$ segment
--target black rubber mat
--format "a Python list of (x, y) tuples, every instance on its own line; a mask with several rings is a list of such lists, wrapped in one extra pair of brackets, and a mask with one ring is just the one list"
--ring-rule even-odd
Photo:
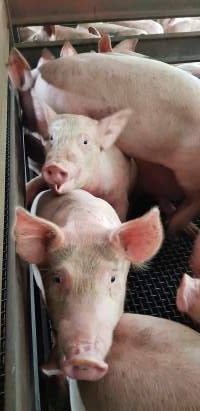
[[(192, 249), (193, 241), (188, 235), (183, 234), (178, 236), (167, 236), (160, 251), (157, 255), (145, 269), (141, 270), (131, 269), (128, 276), (127, 289), (125, 305), (125, 311), (161, 317), (177, 321), (186, 324), (199, 331), (200, 327), (195, 324), (187, 317), (178, 312), (175, 301), (177, 288), (184, 273), (191, 274), (188, 264)], [(130, 213), (129, 217), (135, 217), (142, 214), (152, 205), (150, 199), (143, 199), (139, 203), (134, 205), (135, 213)], [(194, 222), (199, 225), (197, 220)]]

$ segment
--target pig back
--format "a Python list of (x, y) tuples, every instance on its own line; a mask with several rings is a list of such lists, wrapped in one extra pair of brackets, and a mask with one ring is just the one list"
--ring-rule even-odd
[(80, 228), (82, 224), (86, 232), (88, 231), (88, 224), (92, 224), (93, 230), (96, 227), (108, 228), (119, 227), (120, 221), (113, 207), (105, 201), (92, 195), (84, 190), (78, 189), (76, 190), (70, 191), (65, 194), (59, 196), (50, 190), (43, 192), (43, 195), (39, 199), (37, 206), (37, 215), (54, 223), (63, 228), (67, 223), (71, 223), (75, 221), (76, 225)]
[(112, 411), (166, 411), (199, 410), (200, 398), (200, 378), (199, 374), (200, 358), (199, 334), (183, 325), (166, 320), (148, 316), (125, 314), (120, 321), (115, 334), (114, 343), (107, 359), (109, 366), (108, 374), (101, 380), (94, 383), (79, 381), (80, 394), (87, 411), (103, 411), (107, 410)]

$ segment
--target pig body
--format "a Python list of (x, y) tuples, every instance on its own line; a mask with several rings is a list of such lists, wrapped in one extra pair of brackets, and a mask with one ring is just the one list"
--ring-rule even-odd
[(92, 38), (99, 37), (98, 33), (96, 34), (91, 33), (86, 29), (83, 27), (76, 28), (64, 26), (56, 25), (48, 25), (44, 26), (40, 26), (36, 31), (35, 27), (31, 28), (30, 26), (29, 31), (22, 32), (23, 36), (23, 41), (43, 41), (68, 40), (77, 39)]
[(200, 279), (198, 278), (193, 278), (186, 274), (184, 274), (179, 287), (177, 291), (176, 302), (177, 307), (179, 311), (186, 314), (190, 317), (196, 322), (200, 324)]
[(101, 378), (107, 371), (108, 367), (104, 360), (111, 345), (113, 331), (123, 311), (124, 298), (127, 273), (131, 262), (136, 265), (140, 265), (151, 258), (158, 250), (162, 242), (163, 234), (158, 209), (154, 208), (147, 214), (137, 219), (122, 224), (113, 208), (105, 201), (95, 197), (83, 190), (74, 190), (70, 193), (57, 197), (51, 191), (40, 194), (39, 201), (36, 209), (37, 218), (21, 208), (17, 209), (13, 232), (16, 243), (16, 249), (19, 255), (30, 263), (36, 264), (40, 272), (45, 292), (45, 298), (49, 315), (51, 319), (57, 353), (54, 369), (45, 371), (51, 375), (59, 372), (66, 376), (78, 379), (95, 380)]
[[(65, 59), (58, 60), (40, 67), (41, 77), (37, 77), (34, 91), (58, 112), (63, 111), (88, 115), (97, 119), (120, 108), (131, 107), (133, 113), (122, 135), (117, 142), (118, 147), (127, 155), (145, 161), (152, 161), (172, 170), (178, 183), (185, 195), (185, 202), (171, 220), (171, 229), (175, 230), (187, 224), (192, 217), (200, 211), (199, 196), (200, 184), (198, 179), (199, 123), (200, 95), (200, 85), (198, 79), (179, 69), (154, 60), (137, 57), (109, 53), (105, 54), (84, 54)], [(86, 87), (90, 83), (92, 87)], [(115, 86), (120, 83), (120, 87)]]
[[(107, 357), (109, 368), (107, 375), (99, 381), (95, 382), (82, 381), (78, 382), (79, 391), (86, 411), (102, 411), (106, 410), (113, 411), (134, 411), (155, 410), (162, 411), (198, 410), (200, 399), (199, 385), (200, 381), (199, 371), (200, 363), (200, 338), (198, 333), (183, 325), (164, 319), (149, 316), (130, 314), (125, 314), (121, 317), (114, 334), (114, 340), (110, 351)], [(71, 395), (73, 399), (73, 382), (71, 382)], [(73, 411), (80, 408), (73, 407)]]
[(115, 23), (118, 24), (121, 26), (125, 26), (125, 27), (141, 29), (141, 30), (145, 30), (147, 34), (160, 34), (165, 33), (161, 24), (153, 20), (137, 20), (133, 21), (131, 20), (129, 21), (119, 21)]
[(88, 29), (91, 27), (93, 27), (98, 30), (103, 34), (111, 34), (120, 36), (127, 35), (134, 35), (147, 34), (145, 28), (137, 27), (130, 27), (113, 23), (99, 22), (92, 23), (94, 22), (90, 23), (86, 23), (80, 24), (78, 26), (78, 30), (79, 28), (84, 29)]
[(200, 29), (200, 19), (195, 17), (188, 17), (186, 18), (176, 18), (166, 19), (162, 20), (162, 24), (165, 32), (168, 33), (188, 32), (195, 31), (199, 31)]

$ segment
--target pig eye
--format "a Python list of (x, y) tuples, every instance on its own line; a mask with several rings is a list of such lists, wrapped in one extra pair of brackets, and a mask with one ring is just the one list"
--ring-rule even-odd
[(115, 282), (116, 278), (117, 277), (113, 275), (111, 278), (111, 283)]
[(53, 142), (54, 140), (54, 136), (52, 135), (50, 135), (50, 141)]
[(61, 276), (57, 276), (59, 275), (55, 276), (54, 275), (53, 280), (54, 282), (60, 284), (61, 282)]
[(87, 139), (84, 139), (83, 144), (86, 145), (87, 145), (88, 142)]

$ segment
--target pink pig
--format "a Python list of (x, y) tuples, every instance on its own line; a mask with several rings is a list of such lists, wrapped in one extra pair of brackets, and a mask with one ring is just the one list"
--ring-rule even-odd
[(17, 208), (13, 232), (16, 243), (16, 251), (24, 260), (37, 265), (41, 275), (45, 292), (46, 302), (58, 351), (57, 366), (65, 376), (83, 380), (97, 380), (101, 378), (107, 373), (108, 364), (104, 361), (112, 343), (113, 332), (123, 312), (126, 279), (131, 262), (140, 266), (158, 251), (163, 239), (163, 232), (158, 209), (154, 208), (140, 218), (121, 224), (115, 211), (108, 203), (82, 190), (75, 190), (62, 196), (56, 196), (50, 191), (43, 193), (37, 206), (37, 216), (33, 216), (22, 208)]
[(46, 158), (42, 171), (42, 176), (30, 181), (27, 186), (27, 201), (29, 205), (36, 193), (40, 191), (43, 186), (42, 181), (47, 183), (57, 194), (63, 194), (70, 190), (77, 188), (82, 188), (107, 201), (115, 208), (122, 222), (125, 220), (128, 209), (128, 197), (134, 186), (136, 181), (137, 171), (136, 166), (134, 161), (126, 157), (114, 144), (118, 136), (126, 125), (127, 121), (131, 114), (130, 110), (122, 110), (99, 121), (90, 118), (85, 116), (65, 114), (66, 115), (58, 115), (46, 105), (40, 103), (38, 99), (34, 99), (35, 110), (38, 121), (40, 132), (44, 139), (45, 143)]

